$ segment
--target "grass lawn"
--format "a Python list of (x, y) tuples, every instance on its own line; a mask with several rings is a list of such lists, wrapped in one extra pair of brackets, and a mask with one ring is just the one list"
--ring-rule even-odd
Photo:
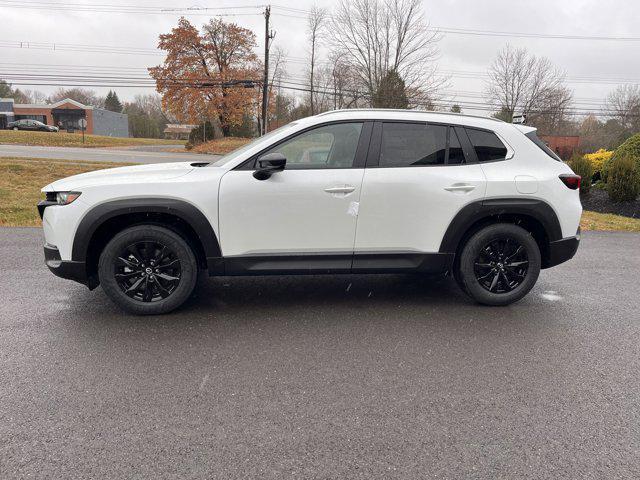
[(81, 133), (53, 132), (36, 132), (5, 130), (0, 130), (0, 144), (16, 144), (36, 146), (85, 147), (89, 148), (102, 147), (118, 147), (142, 145), (160, 145), (165, 144), (169, 145), (184, 144), (185, 142), (181, 140), (149, 139), (145, 138), (123, 138), (93, 135), (85, 135), (85, 144), (82, 143), (82, 137)]
[(640, 219), (621, 216), (613, 214), (605, 214), (588, 211), (584, 211), (581, 220), (581, 226), (583, 230), (617, 231), (640, 232)]
[(226, 138), (218, 139), (207, 142), (196, 146), (191, 149), (190, 152), (213, 154), (225, 154), (237, 149), (254, 140), (253, 138), (227, 137)]
[(39, 189), (56, 180), (73, 175), (106, 168), (121, 167), (127, 165), (122, 163), (114, 163), (92, 162), (78, 163), (59, 160), (0, 157), (0, 226), (40, 226), (41, 222), (36, 206), (39, 201), (44, 198)]
[[(43, 197), (39, 190), (44, 186), (58, 179), (81, 173), (95, 170), (125, 166), (127, 164), (117, 163), (95, 162), (76, 162), (59, 160), (4, 157), (0, 157), (0, 226), (37, 226), (41, 224), (36, 205)], [(601, 214), (588, 211), (584, 211), (581, 223), (583, 230), (627, 231), (634, 232), (640, 232), (640, 219), (636, 219), (609, 214)]]

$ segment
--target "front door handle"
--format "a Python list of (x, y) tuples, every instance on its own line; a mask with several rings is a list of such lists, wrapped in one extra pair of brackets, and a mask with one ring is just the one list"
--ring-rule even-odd
[(355, 186), (351, 186), (346, 185), (344, 186), (329, 187), (324, 189), (325, 193), (336, 194), (346, 194), (351, 193), (355, 190)]
[(466, 193), (474, 190), (476, 187), (475, 185), (465, 184), (453, 184), (453, 185), (443, 188), (446, 190), (450, 192), (459, 192)]

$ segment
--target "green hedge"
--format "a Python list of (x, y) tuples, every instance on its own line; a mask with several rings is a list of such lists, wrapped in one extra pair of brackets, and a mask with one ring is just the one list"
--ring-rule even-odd
[(608, 171), (607, 186), (607, 190), (610, 198), (615, 202), (632, 201), (636, 199), (640, 193), (640, 168), (638, 164), (638, 158), (634, 158), (630, 156), (618, 157), (614, 162), (612, 162)]
[(592, 163), (582, 155), (575, 153), (567, 163), (577, 175), (582, 176), (580, 191), (581, 194), (588, 194), (592, 184), (592, 178), (594, 173), (594, 169)]
[(609, 160), (605, 162), (603, 169), (603, 180), (608, 182), (608, 175), (613, 164), (622, 158), (631, 157), (634, 161), (636, 165), (636, 168), (640, 170), (640, 133), (637, 133), (628, 139), (616, 149), (613, 155)]

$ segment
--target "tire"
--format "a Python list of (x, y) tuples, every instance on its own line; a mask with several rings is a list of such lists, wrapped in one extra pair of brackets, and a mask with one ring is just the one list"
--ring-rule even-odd
[(105, 247), (99, 258), (98, 273), (102, 288), (110, 299), (125, 311), (139, 315), (150, 315), (167, 313), (177, 308), (185, 302), (193, 292), (198, 274), (198, 268), (195, 256), (190, 246), (180, 235), (168, 229), (153, 225), (140, 225), (123, 230), (114, 236)]
[(516, 225), (510, 224), (493, 224), (480, 230), (470, 237), (461, 251), (456, 278), (464, 292), (477, 302), (485, 305), (498, 306), (508, 305), (521, 299), (529, 292), (536, 282), (541, 268), (541, 257), (538, 244), (528, 231)]

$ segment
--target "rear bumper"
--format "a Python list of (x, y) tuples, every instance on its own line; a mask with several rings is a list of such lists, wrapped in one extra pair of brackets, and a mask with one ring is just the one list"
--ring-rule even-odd
[(73, 261), (62, 261), (57, 247), (49, 244), (44, 244), (44, 250), (45, 262), (50, 271), (55, 275), (61, 278), (72, 280), (88, 286), (89, 284), (86, 273), (86, 267), (85, 262)]
[(549, 242), (549, 254), (548, 261), (542, 268), (549, 268), (558, 265), (571, 259), (575, 254), (578, 248), (580, 241), (580, 229), (578, 229), (576, 236), (562, 239), (557, 241)]

